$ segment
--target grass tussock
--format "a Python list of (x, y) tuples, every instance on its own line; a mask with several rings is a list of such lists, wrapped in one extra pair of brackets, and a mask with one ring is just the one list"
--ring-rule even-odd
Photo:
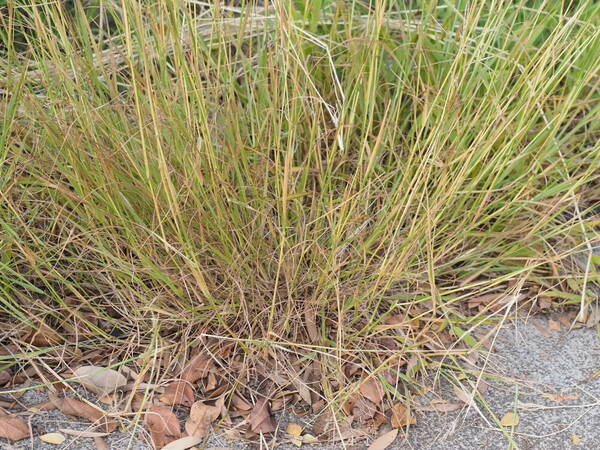
[(0, 15), (0, 289), (3, 342), (14, 344), (46, 380), (100, 349), (110, 362), (134, 361), (140, 371), (157, 380), (174, 371), (191, 348), (219, 349), (233, 385), (244, 384), (257, 373), (302, 371), (310, 362), (319, 392), (331, 400), (351, 386), (339, 381), (351, 363), (379, 376), (391, 367), (402, 367), (398, 384), (384, 383), (389, 394), (408, 395), (422, 367), (448, 368), (477, 346), (477, 324), (502, 319), (521, 306), (576, 305), (584, 316), (591, 311), (592, 285), (599, 277), (595, 260), (574, 271), (568, 255), (587, 249), (597, 234), (598, 216), (589, 213), (600, 200), (600, 6), (591, 0), (570, 3), (547, 1), (427, 2), (415, 9), (396, 2), (274, 2), (268, 6), (227, 7), (192, 1), (109, 2), (43, 2), (37, 5), (8, 2)]

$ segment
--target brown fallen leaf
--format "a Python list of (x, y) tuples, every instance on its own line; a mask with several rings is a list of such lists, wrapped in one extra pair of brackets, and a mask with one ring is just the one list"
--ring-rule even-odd
[(553, 330), (561, 332), (561, 326), (559, 322), (551, 319), (549, 319), (548, 322), (548, 327)]
[(211, 391), (217, 387), (217, 379), (214, 373), (210, 372), (209, 372), (206, 383), (206, 387), (205, 390), (207, 391)]
[(540, 395), (543, 397), (559, 403), (565, 401), (573, 400), (577, 400), (579, 396), (575, 395), (558, 394), (548, 393), (544, 393)]
[(115, 419), (108, 418), (106, 414), (101, 410), (94, 407), (80, 400), (69, 398), (59, 398), (52, 394), (49, 394), (49, 398), (53, 405), (67, 416), (83, 418), (88, 420), (96, 425), (101, 431), (110, 433), (115, 430), (118, 424)]
[(99, 437), (104, 437), (109, 435), (109, 433), (96, 432), (81, 430), (66, 429), (62, 428), (58, 430), (63, 433), (68, 435), (72, 435), (78, 437), (90, 438)]
[(62, 444), (66, 439), (64, 435), (60, 433), (54, 432), (50, 433), (47, 433), (39, 436), (40, 440), (44, 441), (43, 442), (51, 444), (58, 445)]
[(211, 357), (201, 353), (191, 359), (184, 368), (182, 372), (181, 378), (186, 381), (193, 383), (199, 380), (206, 377), (214, 366), (214, 361)]
[(96, 449), (97, 450), (110, 450), (110, 448), (106, 441), (103, 437), (99, 437), (97, 436), (93, 438)]
[(254, 406), (250, 414), (249, 421), (251, 431), (255, 433), (268, 433), (276, 430), (276, 424), (271, 412), (268, 399), (262, 397)]
[(558, 317), (559, 322), (564, 326), (564, 327), (569, 328), (573, 322), (574, 318), (572, 316), (566, 315), (562, 315)]
[(519, 416), (512, 412), (507, 412), (502, 418), (500, 422), (501, 426), (512, 427), (517, 426), (519, 423)]
[(177, 380), (170, 383), (166, 386), (163, 394), (159, 398), (161, 402), (171, 405), (175, 405), (179, 404), (190, 407), (194, 404), (195, 396), (194, 391), (190, 383), (182, 380)]
[(287, 433), (293, 436), (300, 436), (302, 433), (304, 429), (303, 427), (297, 424), (293, 423), (289, 423), (286, 428), (286, 433)]
[(161, 448), (180, 437), (181, 435), (180, 425), (178, 420), (174, 413), (168, 407), (160, 405), (156, 405), (149, 408), (145, 415), (145, 421), (147, 429), (150, 431), (155, 448)]
[(202, 438), (195, 436), (186, 436), (171, 442), (162, 448), (162, 450), (186, 450), (191, 448), (202, 442)]
[(312, 405), (312, 401), (311, 392), (307, 385), (298, 377), (294, 377), (291, 381), (293, 385), (297, 390), (298, 394), (307, 405)]
[(472, 406), (476, 406), (476, 404), (473, 398), (473, 394), (469, 394), (467, 393), (462, 389), (457, 386), (454, 386), (454, 391), (458, 399), (465, 403), (466, 404)]
[(243, 398), (236, 394), (235, 393), (232, 397), (232, 403), (234, 407), (242, 411), (248, 411), (252, 409), (252, 405), (245, 401)]
[(0, 386), (5, 386), (12, 378), (12, 373), (7, 369), (3, 369), (5, 370), (0, 370)]
[(362, 383), (359, 388), (360, 393), (373, 403), (379, 405), (383, 399), (384, 395), (384, 390), (379, 381), (376, 378), (372, 377)]
[(185, 424), (185, 430), (188, 435), (203, 438), (208, 435), (213, 422), (218, 418), (221, 412), (221, 407), (216, 405), (214, 406), (208, 405), (200, 401), (196, 401), (192, 406), (190, 410), (190, 415)]
[(542, 336), (546, 338), (550, 338), (552, 336), (551, 335), (544, 326), (543, 326), (535, 320), (533, 320), (532, 323), (535, 328), (539, 331)]
[(104, 396), (111, 393), (127, 384), (127, 377), (112, 369), (95, 366), (82, 366), (74, 370), (75, 381), (81, 384), (90, 391), (94, 392), (100, 396)]
[(413, 417), (411, 415), (407, 408), (401, 403), (396, 403), (392, 408), (391, 423), (394, 428), (400, 428), (416, 424), (416, 419)]
[(28, 327), (26, 331), (23, 333), (22, 338), (27, 343), (40, 347), (47, 347), (55, 345), (62, 341), (61, 337), (58, 333), (43, 322), (38, 322), (35, 327)]
[(374, 417), (377, 412), (377, 407), (374, 403), (367, 399), (361, 396), (359, 396), (354, 404), (352, 408), (352, 415), (358, 423), (363, 424)]
[(488, 385), (486, 381), (482, 378), (477, 382), (476, 388), (477, 390), (480, 394), (484, 394), (487, 391), (489, 386)]
[(30, 433), (28, 424), (20, 418), (13, 415), (0, 415), (0, 437), (8, 439), (12, 441), (17, 441), (28, 437)]
[(398, 434), (399, 430), (396, 428), (384, 434), (376, 439), (368, 448), (368, 450), (384, 450), (392, 444), (395, 440)]

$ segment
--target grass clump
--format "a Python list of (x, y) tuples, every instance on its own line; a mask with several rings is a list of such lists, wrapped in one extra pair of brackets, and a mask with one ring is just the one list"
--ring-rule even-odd
[[(589, 213), (600, 200), (599, 92), (600, 6), (589, 0), (570, 4), (537, 1), (427, 2), (413, 9), (394, 2), (274, 2), (265, 7), (209, 5), (202, 2), (161, 0), (153, 2), (51, 2), (4, 5), (1, 16), (0, 137), (0, 294), (4, 315), (3, 340), (21, 346), (22, 356), (49, 378), (97, 349), (111, 349), (111, 360), (135, 359), (139, 369), (159, 379), (174, 370), (191, 347), (228, 348), (231, 381), (244, 384), (255, 370), (289, 372), (311, 365), (318, 390), (330, 401), (352, 384), (337, 381), (351, 363), (379, 376), (392, 367), (401, 367), (397, 385), (385, 384), (390, 395), (408, 395), (421, 367), (443, 367), (437, 357), (449, 349), (457, 357), (477, 346), (476, 326), (544, 298), (561, 305), (573, 304), (588, 314), (593, 293), (588, 289), (599, 277), (592, 260), (585, 272), (570, 270), (567, 257), (592, 243), (599, 218)], [(473, 309), (465, 301), (492, 293), (502, 300)]]

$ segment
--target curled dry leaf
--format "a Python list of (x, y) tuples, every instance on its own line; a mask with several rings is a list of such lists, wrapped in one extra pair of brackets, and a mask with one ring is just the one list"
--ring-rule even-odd
[(392, 444), (395, 440), (398, 434), (398, 429), (394, 429), (378, 437), (368, 448), (368, 450), (384, 450)]
[(195, 446), (201, 442), (203, 438), (195, 436), (186, 436), (171, 442), (165, 446), (162, 450), (185, 450)]
[(78, 382), (91, 391), (94, 392), (100, 396), (104, 396), (111, 393), (127, 384), (127, 380), (125, 376), (112, 369), (95, 366), (82, 366), (73, 371), (77, 382)]
[(186, 381), (193, 383), (201, 379), (206, 377), (214, 366), (214, 360), (210, 357), (205, 354), (201, 353), (191, 359), (184, 368), (182, 372), (181, 378)]
[(146, 426), (150, 432), (155, 448), (163, 448), (163, 447), (181, 436), (180, 425), (178, 420), (174, 413), (167, 407), (159, 405), (155, 405), (148, 409), (145, 416), (145, 420)]
[(380, 382), (376, 378), (372, 377), (362, 383), (359, 388), (361, 394), (376, 405), (380, 404), (383, 399), (384, 395), (384, 391), (382, 386)]
[(59, 398), (51, 394), (50, 393), (49, 397), (54, 406), (66, 415), (69, 416), (83, 418), (88, 420), (96, 425), (99, 430), (110, 433), (116, 429), (117, 423), (114, 419), (108, 418), (106, 414), (101, 410), (79, 400), (70, 398)]
[(29, 436), (29, 428), (26, 422), (19, 418), (13, 415), (0, 415), (0, 437), (8, 439), (12, 441), (17, 441), (25, 438)]
[(7, 384), (12, 378), (12, 373), (7, 369), (3, 369), (5, 370), (0, 370), (0, 386), (3, 386)]
[(182, 380), (178, 380), (170, 383), (165, 387), (165, 391), (159, 398), (161, 402), (171, 405), (175, 405), (179, 404), (190, 407), (194, 404), (195, 396), (194, 391), (190, 383)]
[(363, 397), (358, 397), (351, 411), (354, 418), (358, 423), (363, 424), (369, 420), (374, 418), (377, 411), (377, 407), (374, 403), (367, 399)]
[(255, 433), (268, 433), (276, 430), (276, 424), (271, 412), (268, 399), (262, 398), (254, 405), (249, 418), (250, 430)]
[(148, 428), (151, 431), (163, 433), (170, 436), (179, 437), (181, 433), (179, 421), (171, 409), (165, 406), (157, 405), (149, 408), (146, 414), (145, 421)]
[(39, 347), (46, 347), (55, 345), (62, 341), (62, 339), (59, 334), (43, 322), (36, 324), (36, 327), (28, 327), (24, 334), (22, 335), (22, 339), (26, 342)]
[(232, 397), (232, 402), (233, 406), (239, 410), (244, 411), (248, 411), (252, 409), (252, 406), (241, 397), (239, 395), (235, 394)]
[(54, 432), (50, 433), (44, 434), (40, 436), (39, 437), (41, 441), (51, 444), (59, 445), (63, 443), (66, 439), (64, 435), (60, 433)]
[(199, 401), (193, 404), (190, 410), (190, 415), (185, 425), (185, 429), (188, 435), (203, 438), (208, 434), (213, 423), (219, 416), (221, 412), (221, 406), (219, 405), (211, 406)]
[(416, 419), (410, 415), (409, 411), (402, 403), (396, 403), (392, 408), (391, 423), (394, 428), (400, 428), (416, 424)]

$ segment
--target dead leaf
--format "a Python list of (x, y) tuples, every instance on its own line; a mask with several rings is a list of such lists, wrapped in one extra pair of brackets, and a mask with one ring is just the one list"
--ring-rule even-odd
[(186, 381), (193, 383), (199, 380), (208, 376), (209, 372), (214, 366), (214, 360), (210, 357), (202, 353), (200, 353), (191, 359), (188, 363), (184, 368), (182, 372), (181, 378)]
[(575, 395), (556, 394), (550, 393), (544, 393), (540, 395), (543, 397), (559, 403), (565, 401), (573, 400), (577, 400), (579, 396)]
[(482, 378), (478, 380), (476, 387), (477, 391), (481, 394), (484, 394), (488, 389), (488, 385), (486, 381)]
[(221, 413), (221, 407), (208, 405), (200, 401), (197, 401), (191, 406), (190, 415), (185, 424), (185, 429), (188, 435), (203, 438), (208, 435), (213, 422), (218, 418)]
[(317, 310), (315, 307), (311, 307), (307, 305), (304, 312), (305, 324), (309, 336), (310, 342), (317, 342), (320, 336), (316, 324)]
[(47, 347), (55, 345), (62, 341), (61, 337), (58, 333), (43, 322), (38, 322), (35, 327), (28, 327), (22, 337), (23, 340), (28, 343), (40, 347)]
[(352, 414), (355, 420), (359, 423), (363, 424), (374, 417), (377, 411), (377, 407), (374, 403), (367, 399), (361, 396), (359, 396), (356, 401), (352, 408)]
[(292, 437), (290, 440), (291, 443), (298, 447), (302, 447), (303, 441), (300, 437), (302, 433), (304, 428), (301, 426), (297, 424), (293, 423), (289, 423), (286, 428), (286, 433)]
[(368, 448), (368, 450), (384, 450), (392, 444), (395, 440), (398, 434), (399, 430), (398, 429), (394, 429), (378, 437)]
[(331, 411), (327, 409), (318, 416), (313, 424), (313, 431), (319, 436), (325, 436), (329, 434), (333, 431), (335, 423), (335, 417)]
[(548, 327), (553, 330), (561, 332), (561, 326), (559, 322), (551, 319), (549, 319), (548, 322)]
[(66, 439), (64, 435), (60, 433), (54, 432), (50, 433), (44, 434), (40, 436), (39, 437), (41, 441), (51, 444), (59, 445), (63, 443)]
[(96, 432), (81, 430), (66, 429), (62, 428), (58, 430), (64, 434), (87, 438), (102, 437), (109, 435), (109, 433)]
[(573, 434), (571, 437), (571, 441), (573, 445), (580, 445), (581, 443), (581, 438), (577, 435)]
[(291, 381), (293, 385), (297, 390), (298, 394), (299, 394), (303, 401), (309, 405), (312, 405), (312, 401), (311, 392), (307, 385), (301, 380), (297, 377), (293, 377)]
[(400, 403), (396, 403), (392, 408), (391, 423), (394, 428), (400, 428), (416, 424), (416, 419), (410, 415), (410, 413), (406, 407)]
[(155, 448), (161, 448), (173, 441), (181, 436), (180, 425), (176, 416), (168, 407), (160, 405), (155, 405), (148, 409), (145, 415), (145, 422), (147, 427), (150, 432)]
[(70, 398), (59, 398), (52, 394), (49, 394), (49, 398), (53, 405), (67, 416), (78, 417), (86, 419), (98, 426), (102, 431), (111, 432), (115, 430), (118, 424), (114, 419), (109, 419), (103, 411), (79, 400)]
[(198, 436), (186, 436), (171, 442), (161, 449), (164, 450), (185, 450), (190, 448), (202, 442), (202, 438)]
[(205, 390), (207, 391), (211, 391), (217, 387), (217, 379), (214, 373), (210, 372), (209, 372)]
[(250, 430), (255, 433), (267, 433), (275, 431), (277, 427), (271, 412), (268, 399), (262, 398), (254, 405), (249, 418)]
[(573, 318), (570, 316), (566, 315), (562, 315), (558, 317), (559, 322), (565, 327), (568, 328), (571, 326)]
[(96, 436), (96, 437), (93, 438), (95, 445), (96, 449), (99, 450), (110, 450), (110, 448), (104, 439), (101, 437)]
[(383, 399), (384, 395), (384, 391), (382, 386), (380, 382), (376, 378), (372, 377), (361, 384), (359, 388), (360, 393), (373, 403), (379, 405)]
[(7, 369), (3, 369), (5, 370), (0, 370), (0, 386), (3, 386), (7, 384), (12, 378), (12, 373)]
[(252, 409), (252, 406), (241, 397), (239, 395), (235, 394), (232, 397), (232, 403), (234, 407), (242, 411), (248, 411)]
[(369, 432), (374, 433), (378, 431), (382, 424), (387, 422), (388, 421), (387, 417), (379, 412), (376, 412), (373, 418), (368, 420), (365, 424), (366, 429), (370, 430), (369, 431)]
[(115, 402), (116, 401), (115, 394), (107, 394), (105, 395), (100, 396), (96, 399), (100, 402), (107, 405), (113, 405)]
[(13, 415), (0, 415), (0, 437), (15, 441), (23, 439), (29, 436), (29, 427), (27, 423), (20, 418)]
[(547, 331), (548, 330), (535, 320), (533, 320), (532, 323), (535, 328), (546, 338), (550, 338), (551, 336), (551, 334)]
[(109, 394), (126, 385), (127, 381), (126, 377), (115, 370), (96, 366), (82, 366), (74, 370), (75, 380), (91, 391), (101, 396)]
[(170, 383), (165, 387), (165, 391), (159, 398), (161, 402), (171, 405), (175, 405), (179, 404), (190, 407), (194, 404), (195, 396), (194, 391), (189, 382), (178, 380)]
[(502, 418), (500, 422), (501, 425), (507, 427), (513, 427), (518, 425), (519, 423), (519, 416), (512, 412), (507, 412)]
[(457, 386), (454, 386), (454, 391), (459, 400), (460, 400), (466, 404), (474, 407), (476, 404), (473, 398), (473, 394), (469, 394)]
[(300, 437), (303, 443), (308, 444), (318, 444), (319, 442), (318, 438), (316, 436), (307, 433), (301, 436)]
[(304, 429), (303, 427), (297, 424), (293, 423), (289, 423), (286, 428), (286, 433), (287, 433), (294, 436), (300, 436), (302, 433)]
[(151, 406), (146, 413), (145, 421), (149, 430), (165, 434), (170, 436), (179, 437), (181, 433), (179, 421), (171, 409), (165, 406), (159, 405)]

